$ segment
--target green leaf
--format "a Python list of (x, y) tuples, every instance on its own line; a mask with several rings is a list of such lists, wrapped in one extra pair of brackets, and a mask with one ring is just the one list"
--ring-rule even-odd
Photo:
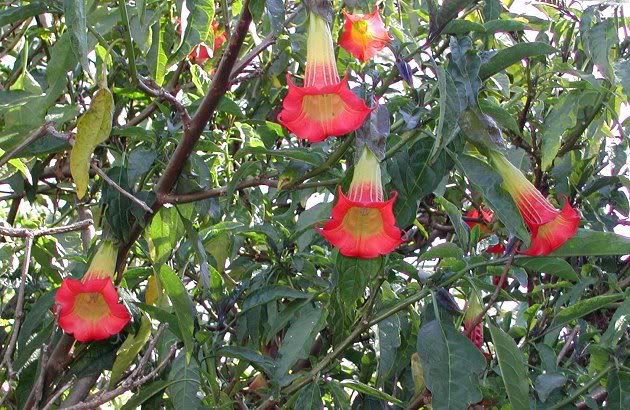
[(482, 396), (479, 386), (478, 376), (486, 367), (486, 360), (477, 348), (451, 324), (437, 319), (424, 324), (418, 332), (417, 343), (417, 348), (421, 361), (427, 388), (431, 391), (433, 408), (437, 410), (444, 409), (463, 409), (481, 400)]
[(518, 135), (522, 134), (521, 133), (518, 124), (514, 116), (506, 110), (501, 106), (496, 104), (488, 99), (479, 101), (479, 105), (483, 113), (490, 115), (502, 128), (507, 129)]
[(261, 167), (260, 162), (256, 161), (249, 161), (242, 164), (237, 171), (233, 174), (231, 179), (227, 186), (226, 196), (228, 204), (231, 203), (232, 198), (236, 189), (237, 185), (247, 177), (254, 175), (260, 171)]
[(617, 45), (618, 41), (615, 22), (612, 18), (607, 18), (597, 23), (583, 33), (586, 52), (593, 62), (608, 80), (614, 80), (613, 68), (611, 64), (609, 55), (612, 47)]
[(482, 194), (485, 202), (495, 213), (501, 221), (512, 234), (518, 237), (528, 246), (529, 244), (529, 234), (523, 223), (523, 221), (516, 205), (508, 193), (501, 188), (502, 178), (488, 165), (482, 161), (474, 157), (467, 155), (460, 155), (459, 161), (466, 175), (473, 184), (476, 185)]
[(607, 380), (607, 385), (608, 395), (606, 400), (607, 402), (606, 408), (613, 410), (622, 410), (630, 408), (630, 373), (620, 371), (615, 368), (609, 374)]
[(6, 26), (44, 13), (48, 11), (48, 8), (46, 2), (40, 1), (35, 1), (27, 4), (24, 4), (17, 7), (5, 6), (7, 7), (0, 11), (0, 27)]
[(428, 3), (430, 20), (429, 21), (429, 34), (428, 38), (431, 42), (438, 36), (451, 20), (455, 19), (459, 13), (461, 11), (469, 5), (475, 2), (472, 0), (443, 0), (439, 9), (436, 0), (429, 0)]
[(443, 34), (447, 34), (462, 35), (471, 32), (485, 32), (484, 25), (469, 20), (457, 19), (449, 22), (443, 30)]
[(303, 387), (297, 394), (298, 397), (293, 407), (294, 409), (299, 410), (320, 410), (323, 406), (321, 391), (319, 386), (317, 382), (312, 382)]
[(345, 380), (340, 383), (342, 387), (356, 391), (384, 401), (392, 403), (398, 406), (402, 406), (403, 405), (402, 401), (380, 390), (366, 384), (362, 383), (358, 381), (350, 380)]
[(276, 286), (270, 285), (255, 290), (246, 297), (241, 308), (243, 313), (244, 312), (254, 307), (262, 305), (274, 300), (287, 298), (292, 299), (309, 299), (314, 296), (311, 294), (283, 286)]
[(308, 357), (310, 349), (318, 332), (325, 326), (326, 311), (320, 308), (316, 308), (306, 305), (300, 312), (287, 331), (278, 352), (277, 369), (278, 378), (283, 378), (297, 361)]
[(377, 379), (381, 386), (386, 381), (396, 362), (397, 351), (401, 344), (401, 334), (400, 336), (401, 326), (399, 315), (391, 315), (378, 323), (377, 328), (377, 346), (379, 354)]
[(277, 34), (283, 30), (285, 19), (285, 14), (286, 12), (284, 2), (283, 0), (266, 0), (265, 3), (266, 8), (269, 18), (271, 26), (272, 31)]
[(527, 370), (523, 355), (512, 338), (500, 329), (490, 324), (489, 327), (496, 353), (498, 362), (501, 372), (501, 376), (503, 380), (512, 409), (517, 410), (529, 410), (529, 390)]
[(177, 383), (177, 381), (158, 380), (153, 382), (152, 382), (145, 385), (139, 389), (138, 393), (137, 393), (127, 400), (121, 408), (121, 410), (133, 410), (141, 407), (142, 404), (157, 394), (163, 391), (172, 384)]
[(205, 408), (202, 402), (197, 396), (201, 383), (200, 370), (198, 361), (194, 358), (191, 360), (187, 360), (188, 355), (182, 350), (176, 357), (173, 362), (167, 379), (172, 382), (167, 391), (174, 409), (200, 410)]
[(555, 103), (550, 111), (545, 118), (542, 128), (541, 138), (542, 140), (542, 147), (541, 151), (542, 157), (541, 167), (545, 170), (549, 169), (558, 152), (561, 145), (561, 140), (562, 134), (576, 123), (577, 119), (577, 109), (580, 94), (576, 93), (564, 93), (557, 103)]
[(481, 60), (476, 50), (473, 48), (472, 41), (469, 37), (462, 37), (459, 41), (456, 37), (451, 37), (449, 45), (451, 52), (447, 69), (448, 73), (453, 79), (460, 99), (463, 103), (462, 109), (468, 106), (476, 106), (478, 93), (481, 86), (479, 78), (479, 72), (481, 65)]
[(615, 73), (619, 81), (626, 96), (626, 101), (630, 101), (630, 58), (625, 60), (620, 60), (615, 63)]
[(610, 321), (608, 327), (600, 339), (600, 343), (605, 346), (615, 347), (623, 335), (627, 331), (630, 324), (630, 299), (627, 299), (618, 307)]
[(511, 20), (498, 19), (490, 21), (483, 24), (487, 34), (493, 34), (499, 32), (508, 32), (521, 31), (526, 29), (526, 24), (520, 21), (516, 20)]
[(578, 229), (576, 235), (570, 239), (562, 246), (550, 254), (550, 256), (558, 256), (562, 257), (573, 256), (592, 256), (621, 255), (630, 254), (630, 238), (610, 232), (605, 232), (582, 229)]
[(166, 208), (162, 207), (158, 213), (153, 218), (145, 234), (149, 249), (149, 253), (152, 261), (158, 266), (166, 262), (181, 238), (185, 230), (180, 216), (175, 207)]
[(486, 62), (482, 64), (479, 73), (480, 78), (484, 80), (520, 61), (525, 58), (550, 54), (559, 51), (545, 42), (531, 42), (529, 43), (519, 43), (505, 49), (499, 51)]
[(423, 261), (428, 260), (442, 258), (456, 258), (460, 259), (463, 258), (464, 254), (463, 250), (454, 243), (447, 242), (435, 246), (425, 252), (419, 257), (419, 261)]
[(81, 198), (86, 194), (88, 186), (90, 164), (92, 153), (97, 146), (108, 139), (112, 128), (114, 105), (113, 94), (107, 89), (99, 89), (95, 94), (89, 109), (80, 117), (77, 123), (77, 130), (76, 139), (70, 155), (70, 167), (73, 179), (77, 189), (77, 195)]
[(209, 42), (211, 47), (213, 39), (212, 21), (215, 13), (214, 4), (214, 0), (185, 0), (189, 13), (183, 39), (176, 52), (168, 58), (167, 68), (178, 62), (184, 57), (198, 44), (204, 42)]
[(276, 373), (276, 363), (270, 357), (264, 356), (248, 348), (237, 346), (225, 346), (217, 351), (218, 355), (235, 358), (251, 363), (255, 367), (264, 372), (270, 377), (274, 377)]
[(158, 85), (162, 86), (164, 82), (164, 78), (166, 73), (166, 65), (168, 60), (166, 46), (164, 39), (164, 33), (166, 29), (166, 22), (163, 20), (159, 20), (151, 27), (152, 35), (151, 46), (147, 54), (147, 64), (152, 77)]
[(397, 225), (402, 228), (408, 227), (415, 220), (418, 202), (436, 189), (447, 170), (447, 164), (443, 155), (438, 156), (434, 163), (430, 164), (430, 156), (433, 144), (432, 139), (423, 138), (408, 149), (400, 151), (387, 161), (387, 169), (399, 196), (394, 206), (394, 213), (397, 219)]
[(338, 254), (335, 261), (336, 274), (336, 288), (339, 292), (341, 299), (346, 306), (353, 308), (358, 299), (362, 296), (369, 281), (376, 276), (381, 269), (383, 262), (383, 258), (364, 259), (348, 257)]
[(193, 341), (194, 319), (196, 317), (194, 305), (180, 278), (173, 269), (166, 265), (162, 265), (159, 270), (158, 275), (162, 287), (169, 298), (172, 304), (179, 323), (179, 327), (186, 350), (187, 354), (192, 354), (193, 350)]
[(593, 297), (579, 301), (565, 308), (561, 309), (554, 319), (553, 326), (556, 327), (570, 322), (574, 320), (585, 316), (595, 311), (605, 308), (611, 304), (616, 302), (624, 298), (624, 294), (614, 294), (610, 295), (602, 295)]
[(544, 373), (537, 376), (535, 384), (535, 388), (541, 401), (544, 403), (548, 398), (553, 391), (566, 385), (567, 380), (566, 376), (559, 374), (552, 374)]
[(559, 258), (545, 257), (527, 257), (523, 258), (518, 258), (514, 260), (514, 265), (535, 271), (554, 275), (560, 278), (575, 282), (579, 281), (579, 277), (570, 264), (564, 260)]
[(147, 315), (143, 315), (141, 321), (139, 330), (135, 335), (131, 334), (127, 336), (127, 337), (116, 353), (117, 356), (112, 368), (109, 385), (110, 390), (114, 388), (120, 379), (149, 339), (151, 334), (151, 321)]
[(64, 0), (64, 11), (65, 21), (68, 28), (72, 45), (72, 49), (85, 72), (89, 71), (89, 65), (87, 56), (88, 52), (87, 29), (85, 6), (85, 0)]
[(436, 197), (436, 202), (442, 206), (446, 212), (455, 230), (459, 244), (462, 249), (467, 250), (469, 245), (469, 229), (462, 219), (462, 214), (459, 208), (455, 205), (441, 196)]

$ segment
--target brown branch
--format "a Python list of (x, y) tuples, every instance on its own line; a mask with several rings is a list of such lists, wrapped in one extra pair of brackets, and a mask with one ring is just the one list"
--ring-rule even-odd
[(132, 377), (127, 378), (121, 385), (113, 390), (102, 393), (94, 396), (88, 397), (85, 402), (65, 408), (68, 410), (81, 410), (94, 409), (111, 400), (132, 389), (142, 385), (149, 381), (158, 375), (163, 368), (173, 359), (177, 349), (177, 345), (173, 345), (170, 350), (167, 356), (160, 362), (156, 368), (146, 375), (137, 379), (133, 379)]
[(152, 213), (152, 209), (143, 201), (139, 199), (132, 194), (121, 187), (114, 181), (110, 178), (107, 175), (104, 171), (94, 164), (92, 162), (91, 166), (100, 177), (108, 184), (114, 189), (123, 195), (142, 208), (145, 212)]
[[(257, 46), (253, 48), (244, 56), (235, 63), (229, 78), (233, 79), (245, 69), (249, 64), (252, 61), (264, 50), (276, 42), (280, 32), (271, 31)], [(304, 6), (300, 4), (295, 10), (286, 17), (284, 25), (286, 28), (299, 14)]]
[[(245, 0), (242, 13), (220, 62), (207, 93), (190, 122), (190, 127), (184, 130), (184, 135), (176, 148), (155, 188), (157, 200), (152, 207), (154, 213), (160, 209), (162, 205), (160, 198), (170, 193), (174, 187), (188, 158), (192, 153), (196, 145), (214, 112), (221, 98), (229, 88), (230, 75), (244, 41), (249, 26), (252, 20), (252, 16), (249, 10), (249, 0)], [(127, 254), (135, 242), (140, 236), (144, 226), (137, 223), (132, 227), (129, 237), (129, 241), (121, 246), (118, 255), (117, 270), (120, 275), (126, 263)], [(146, 213), (144, 223), (150, 221), (152, 214)]]
[(0, 235), (24, 238), (32, 237), (34, 238), (42, 236), (61, 234), (85, 229), (92, 225), (93, 223), (92, 219), (88, 219), (64, 226), (49, 228), (40, 228), (35, 230), (23, 228), (11, 228), (0, 225)]
[(4, 154), (0, 159), (0, 167), (4, 166), (5, 164), (29, 145), (46, 135), (47, 135), (47, 123), (33, 132), (23, 141), (10, 151)]
[(514, 253), (511, 253), (504, 267), (499, 281), (496, 285), (495, 289), (488, 302), (484, 308), (474, 319), (471, 324), (464, 333), (465, 336), (468, 336), (477, 325), (482, 322), (485, 315), (496, 301), (505, 282), (507, 278), (507, 275), (514, 259)]
[(26, 237), (22, 269), (16, 307), (12, 329), (11, 337), (8, 344), (1, 364), (6, 365), (7, 371), (7, 390), (4, 396), (0, 400), (0, 407), (8, 396), (11, 390), (11, 383), (16, 375), (13, 368), (13, 352), (14, 352), (23, 316), (23, 312), (24, 298), (26, 279), (29, 271), (31, 254), (34, 237), (32, 233)]
[[(201, 191), (185, 194), (177, 194), (179, 195), (171, 194), (163, 195), (160, 199), (161, 202), (166, 203), (176, 204), (193, 202), (214, 197), (225, 196), (228, 190), (227, 186)], [(276, 180), (264, 178), (249, 178), (236, 185), (236, 190), (252, 187), (261, 186), (265, 186), (278, 187), (278, 181)]]

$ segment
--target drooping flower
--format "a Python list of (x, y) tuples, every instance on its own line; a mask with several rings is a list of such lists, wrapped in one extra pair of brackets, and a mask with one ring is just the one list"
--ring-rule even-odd
[(496, 151), (489, 152), (489, 158), (498, 173), (502, 176), (504, 189), (511, 195), (517, 206), (524, 221), (531, 233), (531, 245), (523, 254), (534, 256), (547, 255), (562, 245), (576, 233), (580, 220), (579, 213), (566, 202), (561, 210), (556, 209), (529, 181), (525, 176), (500, 153)]
[(296, 86), (287, 74), (288, 92), (283, 102), (283, 107), (278, 116), (278, 121), (288, 129), (300, 138), (313, 142), (320, 142), (330, 136), (340, 136), (353, 131), (360, 127), (371, 110), (364, 101), (350, 90), (347, 77), (340, 79), (338, 73), (335, 58), (331, 32), (328, 23), (320, 16), (312, 12), (309, 15), (307, 46), (307, 54), (306, 69), (303, 87)]
[(468, 299), (464, 315), (463, 321), (464, 333), (480, 351), (484, 340), (483, 331), (483, 321), (475, 323), (477, 316), (483, 312), (483, 309), (476, 291), (472, 291)]
[(331, 218), (320, 231), (326, 240), (339, 249), (340, 253), (345, 256), (367, 259), (390, 253), (402, 242), (402, 232), (395, 224), (395, 218), (393, 212), (393, 206), (397, 195), (395, 191), (389, 200), (384, 200), (379, 161), (369, 149), (365, 147), (360, 158), (356, 164), (348, 195), (346, 196), (339, 186), (337, 203), (333, 206)]
[(343, 30), (339, 38), (339, 45), (345, 49), (358, 59), (365, 62), (373, 57), (391, 41), (391, 37), (388, 32), (381, 18), (378, 7), (375, 7), (374, 12), (367, 14), (351, 14), (344, 11), (345, 18), (345, 22)]
[(104, 241), (94, 257), (87, 271), (81, 280), (68, 278), (64, 279), (55, 296), (55, 300), (58, 307), (59, 319), (59, 325), (67, 333), (73, 335), (75, 339), (81, 342), (86, 342), (105, 339), (120, 332), (130, 320), (130, 315), (125, 306), (118, 301), (119, 297), (112, 281), (112, 277), (115, 271), (117, 250), (111, 241)]

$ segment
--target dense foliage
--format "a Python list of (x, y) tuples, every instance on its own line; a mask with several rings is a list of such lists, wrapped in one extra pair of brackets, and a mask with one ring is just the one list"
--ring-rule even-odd
[[(95, 408), (105, 403), (116, 408), (299, 408), (512, 408), (630, 408), (630, 303), (628, 299), (630, 239), (629, 167), (630, 25), (622, 5), (548, 0), (526, 8), (519, 0), (384, 0), (377, 3), (392, 41), (359, 60), (336, 43), (347, 12), (371, 13), (374, 0), (334, 0), (332, 14), (325, 0), (308, 0), (308, 9), (330, 19), (339, 76), (347, 75), (354, 93), (374, 109), (359, 130), (317, 143), (299, 139), (278, 121), (289, 79), (301, 86), (305, 71), (308, 16), (306, 4), (281, 0), (99, 0), (1, 1), (0, 6), (0, 371), (0, 408)], [(398, 193), (393, 210), (403, 243), (388, 255), (363, 259), (342, 255), (317, 232), (330, 217), (338, 186), (346, 193), (365, 144), (378, 156), (386, 198)], [(565, 205), (579, 210), (579, 230), (560, 246), (531, 256), (524, 254), (536, 234), (523, 218), (490, 151), (497, 149), (548, 199), (551, 213)], [(66, 311), (77, 287), (88, 277), (107, 282), (117, 269), (105, 305), (118, 324), (99, 322), (88, 333), (69, 335)], [(283, 122), (297, 134), (313, 131)]]

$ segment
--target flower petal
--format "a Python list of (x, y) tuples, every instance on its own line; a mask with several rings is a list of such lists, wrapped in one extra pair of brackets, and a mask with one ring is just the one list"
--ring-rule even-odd
[(375, 7), (374, 11), (368, 15), (356, 14), (351, 14), (344, 11), (345, 19), (344, 27), (339, 39), (339, 45), (361, 61), (367, 61), (373, 57), (391, 41), (391, 37), (386, 29), (379, 13), (379, 9)]
[(357, 96), (349, 89), (347, 78), (342, 79), (339, 83), (327, 86), (298, 87), (288, 78), (289, 91), (283, 102), (283, 108), (278, 117), (279, 122), (300, 138), (313, 142), (320, 142), (330, 136), (338, 136), (346, 134), (359, 128), (371, 110), (362, 99)]
[(396, 198), (396, 193), (388, 201), (367, 203), (360, 203), (351, 200), (338, 188), (339, 199), (333, 208), (331, 220), (326, 223), (320, 232), (325, 239), (334, 246), (339, 248), (340, 253), (345, 256), (362, 258), (366, 259), (373, 258), (390, 253), (401, 243), (402, 231), (395, 226), (395, 219), (393, 213), (393, 205)]
[(532, 232), (531, 245), (523, 254), (533, 256), (542, 256), (547, 255), (564, 244), (569, 239), (575, 235), (580, 221), (580, 217), (577, 211), (566, 202), (562, 210), (557, 214), (556, 218), (549, 222), (538, 227), (536, 232)]
[(73, 335), (76, 340), (83, 342), (105, 339), (121, 331), (131, 318), (125, 306), (118, 302), (118, 294), (110, 278), (87, 279), (84, 283), (73, 279), (65, 279), (55, 297), (56, 303), (60, 306), (59, 319), (59, 325), (65, 332)]

